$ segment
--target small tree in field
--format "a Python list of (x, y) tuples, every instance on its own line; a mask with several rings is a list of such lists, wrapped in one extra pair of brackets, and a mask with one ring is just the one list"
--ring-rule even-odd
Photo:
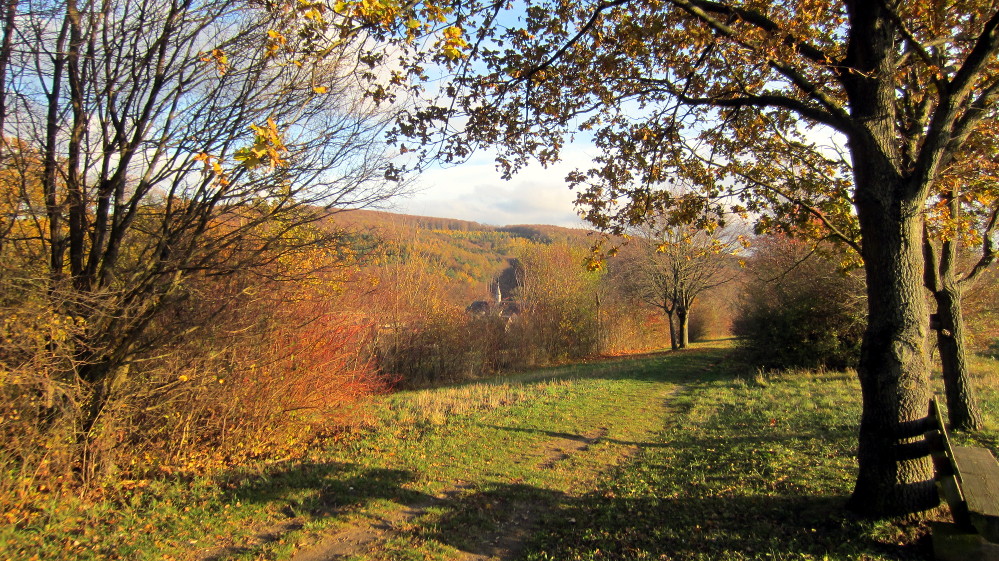
[(628, 284), (640, 300), (663, 311), (668, 318), (672, 350), (689, 347), (689, 317), (697, 298), (707, 291), (729, 282), (735, 278), (737, 264), (730, 257), (742, 247), (737, 236), (721, 232), (711, 233), (689, 226), (659, 222), (638, 228), (633, 240), (638, 247), (623, 264)]

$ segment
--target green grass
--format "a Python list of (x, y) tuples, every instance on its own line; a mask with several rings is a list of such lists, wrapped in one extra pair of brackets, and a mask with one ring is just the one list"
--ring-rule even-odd
[[(0, 526), (0, 559), (286, 559), (339, 529), (395, 518), (395, 528), (353, 558), (371, 560), (452, 560), (459, 550), (485, 553), (483, 536), (500, 538), (526, 520), (539, 528), (521, 557), (527, 560), (620, 559), (929, 559), (923, 526), (857, 520), (843, 509), (855, 475), (854, 447), (860, 395), (854, 374), (801, 372), (765, 377), (728, 360), (727, 349), (707, 348), (635, 359), (618, 359), (537, 371), (500, 380), (395, 394), (371, 400), (364, 422), (319, 441), (298, 460), (255, 464), (209, 478), (131, 483), (94, 503), (53, 496), (27, 524)], [(995, 448), (999, 374), (994, 360), (975, 364), (988, 429), (970, 438)], [(552, 453), (552, 447), (599, 435), (585, 450), (574, 449), (564, 458)], [(419, 507), (418, 516), (398, 517), (406, 505)]]
[[(628, 464), (606, 475), (596, 491), (564, 505), (546, 532), (538, 535), (527, 560), (557, 559), (732, 559), (932, 559), (930, 539), (923, 524), (856, 519), (844, 509), (855, 476), (855, 444), (860, 392), (855, 373), (815, 372), (790, 372), (770, 377), (759, 374), (743, 377), (737, 366), (732, 371), (716, 370), (692, 385), (674, 402), (665, 429)], [(977, 356), (971, 365), (987, 427), (973, 435), (957, 434), (957, 440), (990, 447), (996, 453), (999, 418), (999, 361)], [(936, 376), (933, 387), (942, 394), (942, 382)], [(932, 517), (947, 516), (939, 510)]]
[(576, 524), (561, 524), (539, 537), (528, 559), (851, 559), (892, 559), (927, 558), (921, 528), (856, 520), (843, 509), (855, 473), (853, 454), (857, 414), (857, 390), (853, 375), (797, 373), (770, 379), (745, 380), (729, 372), (715, 372), (690, 386), (675, 402), (666, 428), (628, 464), (604, 479), (597, 490), (567, 504), (557, 520), (576, 519)]
[[(969, 360), (969, 369), (972, 379), (972, 385), (987, 425), (981, 430), (973, 434), (958, 434), (954, 436), (959, 443), (987, 447), (992, 449), (994, 453), (999, 450), (999, 355), (972, 355)], [(937, 379), (933, 380), (938, 388), (942, 382)], [(941, 402), (945, 401), (941, 394)]]

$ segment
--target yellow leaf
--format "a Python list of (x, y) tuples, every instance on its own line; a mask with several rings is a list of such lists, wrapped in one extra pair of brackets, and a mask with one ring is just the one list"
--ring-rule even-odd
[(318, 23), (323, 23), (323, 19), (321, 14), (318, 9), (314, 8), (309, 9), (304, 15), (305, 18), (310, 19)]

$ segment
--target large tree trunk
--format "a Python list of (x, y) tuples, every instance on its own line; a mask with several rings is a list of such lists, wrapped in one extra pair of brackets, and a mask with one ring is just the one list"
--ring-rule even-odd
[[(898, 194), (905, 191), (897, 183), (895, 188), (862, 189), (859, 183), (856, 204), (864, 241), (863, 252), (867, 282), (869, 319), (863, 342), (858, 370), (863, 402), (858, 451), (858, 476), (849, 507), (866, 516), (891, 516), (920, 512), (938, 504), (930, 461), (922, 445), (923, 423), (927, 413), (929, 394), (925, 345), (928, 328), (928, 317), (922, 282), (923, 269), (921, 208), (915, 200), (900, 201)], [(887, 174), (873, 173), (884, 178)]]
[(939, 501), (933, 479), (932, 468), (922, 436), (929, 399), (927, 359), (925, 349), (929, 320), (923, 286), (923, 207), (933, 175), (906, 176), (896, 127), (895, 98), (896, 55), (901, 41), (885, 5), (878, 2), (847, 2), (851, 34), (843, 67), (851, 69), (839, 77), (848, 92), (851, 119), (855, 125), (848, 138), (855, 181), (854, 201), (860, 227), (867, 285), (868, 323), (863, 340), (858, 371), (863, 401), (858, 444), (858, 475), (849, 507), (864, 515), (877, 517), (912, 514), (934, 507)]
[(945, 275), (940, 289), (934, 292), (937, 308), (937, 316), (939, 323), (937, 330), (937, 339), (941, 362), (950, 425), (953, 430), (978, 430), (983, 423), (979, 409), (973, 395), (965, 353), (964, 322), (961, 308), (962, 290), (952, 275)]

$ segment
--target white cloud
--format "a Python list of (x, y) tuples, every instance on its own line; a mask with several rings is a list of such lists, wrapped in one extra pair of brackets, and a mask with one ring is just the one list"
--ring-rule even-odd
[(392, 211), (408, 214), (461, 219), (494, 225), (533, 224), (549, 224), (572, 227), (586, 227), (574, 208), (575, 193), (569, 189), (564, 180), (566, 175), (575, 168), (589, 166), (590, 160), (583, 148), (570, 147), (563, 155), (562, 161), (546, 169), (536, 164), (524, 169), (509, 181), (503, 180), (490, 157), (478, 157), (453, 168), (437, 168), (426, 171), (418, 180), (418, 191), (410, 197), (396, 200)]

